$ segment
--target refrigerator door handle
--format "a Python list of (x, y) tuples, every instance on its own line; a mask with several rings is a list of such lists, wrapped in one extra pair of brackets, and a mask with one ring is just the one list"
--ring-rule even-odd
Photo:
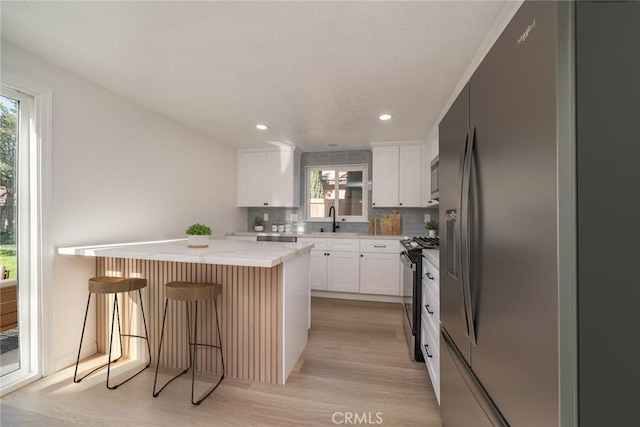
[(475, 126), (468, 131), (468, 133), (462, 177), (461, 206), (460, 225), (461, 223), (461, 248), (462, 280), (466, 314), (468, 323), (469, 336), (472, 343), (477, 347), (477, 339), (473, 307), (470, 276), (471, 272), (471, 237), (470, 192), (471, 170), (472, 165), (475, 139)]

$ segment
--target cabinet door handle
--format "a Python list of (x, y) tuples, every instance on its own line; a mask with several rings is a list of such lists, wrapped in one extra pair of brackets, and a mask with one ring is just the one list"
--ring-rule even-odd
[(435, 280), (435, 278), (431, 276), (429, 272), (427, 272), (426, 275), (430, 280)]
[(375, 248), (386, 248), (386, 245), (374, 245)]
[(399, 205), (402, 206), (403, 204), (404, 203), (400, 202)]
[(373, 202), (372, 205), (375, 206), (376, 204), (377, 203)]
[(363, 256), (363, 254), (360, 254), (361, 259)]
[(434, 312), (430, 310), (429, 305), (430, 304), (426, 304), (425, 307), (425, 308), (428, 313), (428, 314), (433, 315), (434, 313)]
[(429, 351), (428, 344), (426, 344), (424, 345), (425, 349), (426, 353), (427, 353), (427, 357), (431, 358), (433, 357), (430, 353)]

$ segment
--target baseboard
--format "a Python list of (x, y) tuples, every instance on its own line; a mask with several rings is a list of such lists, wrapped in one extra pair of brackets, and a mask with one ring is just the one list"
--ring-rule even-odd
[[(54, 372), (57, 372), (63, 369), (75, 364), (78, 356), (77, 352), (72, 352), (59, 357), (54, 359)], [(97, 353), (97, 345), (95, 342), (90, 345), (84, 347), (80, 355), (80, 360), (82, 360), (96, 353)]]
[(355, 293), (334, 292), (326, 291), (321, 291), (311, 290), (311, 296), (313, 297), (355, 300), (377, 302), (402, 303), (403, 299), (399, 296), (372, 295)]

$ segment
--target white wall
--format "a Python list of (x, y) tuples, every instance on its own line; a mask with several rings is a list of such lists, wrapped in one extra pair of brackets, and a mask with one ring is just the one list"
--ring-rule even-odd
[[(222, 237), (224, 232), (246, 228), (246, 209), (236, 208), (236, 150), (165, 117), (161, 116), (74, 74), (44, 62), (33, 55), (3, 40), (1, 47), (1, 71), (47, 87), (53, 91), (52, 205), (50, 237), (54, 247), (75, 245), (184, 237), (185, 228), (196, 221), (213, 227), (215, 237)], [(56, 370), (75, 362), (87, 295), (87, 280), (95, 271), (93, 260), (55, 255), (53, 263), (53, 283), (44, 285), (53, 287), (53, 306), (54, 354)], [(95, 339), (94, 328), (89, 327), (90, 340)]]

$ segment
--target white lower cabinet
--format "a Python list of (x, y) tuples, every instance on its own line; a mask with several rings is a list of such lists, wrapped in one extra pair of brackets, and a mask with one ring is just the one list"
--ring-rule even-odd
[(422, 296), (421, 319), (421, 348), (433, 387), (434, 391), (439, 403), (440, 401), (440, 317), (439, 292), (439, 269), (432, 263), (423, 257), (422, 262), (423, 266), (422, 273)]
[(362, 240), (360, 248), (360, 293), (371, 294), (400, 296), (400, 274), (399, 245), (398, 241), (392, 240)]
[(314, 243), (314, 247), (311, 253), (310, 269), (311, 285), (312, 290), (343, 292), (351, 292), (355, 293), (359, 292), (359, 261), (358, 240), (354, 239), (323, 239), (299, 238), (297, 242), (304, 243)]
[(327, 286), (327, 290), (331, 291), (359, 293), (360, 278), (359, 269), (359, 252), (335, 251), (328, 252)]
[(327, 290), (327, 264), (328, 262), (326, 250), (317, 250), (315, 249), (311, 251), (310, 262), (310, 281), (312, 290)]
[(338, 292), (387, 296), (401, 296), (400, 286), (401, 280), (400, 274), (399, 240), (370, 239), (312, 238), (298, 238), (298, 243), (314, 243), (310, 263), (311, 289), (317, 291)]

